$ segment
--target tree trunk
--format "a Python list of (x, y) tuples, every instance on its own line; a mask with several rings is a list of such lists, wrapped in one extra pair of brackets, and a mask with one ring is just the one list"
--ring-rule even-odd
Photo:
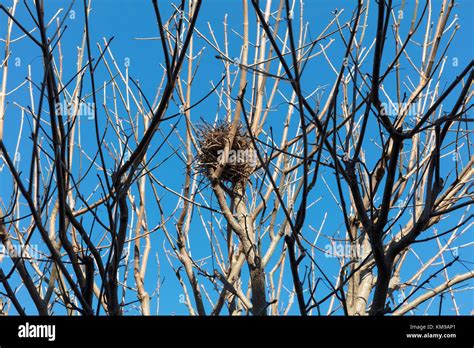
[(246, 180), (242, 180), (235, 184), (234, 193), (235, 210), (237, 215), (237, 219), (245, 234), (238, 236), (243, 246), (249, 268), (252, 294), (251, 300), (252, 304), (252, 313), (259, 316), (266, 315), (266, 308), (267, 306), (265, 290), (265, 273), (261, 263), (261, 259), (258, 248), (258, 242), (255, 233), (254, 227), (251, 220), (248, 215), (247, 209), (245, 203), (245, 196)]

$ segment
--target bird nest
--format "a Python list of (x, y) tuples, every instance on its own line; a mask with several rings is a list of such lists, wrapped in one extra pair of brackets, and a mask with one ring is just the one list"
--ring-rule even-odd
[[(224, 149), (231, 130), (232, 124), (226, 121), (220, 121), (214, 124), (204, 123), (197, 128), (197, 141), (200, 148), (196, 159), (198, 171), (203, 174), (206, 178), (210, 179), (224, 156)], [(250, 175), (254, 172), (256, 165), (256, 154), (251, 140), (243, 126), (239, 123), (234, 139), (233, 143), (229, 150), (226, 163), (222, 172), (220, 179), (225, 182), (236, 183), (240, 181), (248, 179)]]

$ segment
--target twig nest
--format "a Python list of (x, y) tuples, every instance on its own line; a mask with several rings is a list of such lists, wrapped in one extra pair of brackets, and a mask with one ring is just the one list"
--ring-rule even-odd
[(232, 144), (227, 154), (225, 152), (225, 145), (229, 140), (232, 123), (225, 121), (219, 121), (214, 124), (204, 123), (197, 128), (197, 137), (199, 148), (197, 159), (197, 168), (205, 177), (210, 178), (218, 167), (224, 157), (226, 157), (226, 163), (222, 172), (220, 179), (225, 182), (235, 183), (247, 179), (255, 170), (257, 158), (250, 138), (247, 134), (242, 124), (239, 124)]

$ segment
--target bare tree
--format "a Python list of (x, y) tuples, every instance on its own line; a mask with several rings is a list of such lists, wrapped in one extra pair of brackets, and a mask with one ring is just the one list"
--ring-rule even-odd
[[(191, 315), (259, 315), (312, 314), (378, 315), (429, 312), (434, 299), (439, 298), (439, 312), (450, 312), (443, 307), (443, 296), (449, 296), (455, 315), (462, 312), (456, 300), (467, 290), (474, 273), (466, 260), (471, 219), (473, 160), (469, 128), (474, 66), (472, 61), (450, 73), (448, 53), (460, 29), (454, 0), (417, 2), (359, 1), (333, 12), (315, 36), (313, 22), (320, 18), (306, 11), (302, 1), (242, 0), (240, 13), (232, 13), (242, 25), (232, 28), (224, 15), (222, 26), (198, 21), (207, 4), (200, 0), (161, 4), (155, 0), (142, 4), (155, 16), (157, 37), (136, 39), (158, 43), (162, 74), (153, 97), (144, 91), (127, 63), (123, 68), (114, 57), (114, 37), (92, 43), (91, 2), (82, 1), (83, 31), (73, 77), (65, 74), (62, 43), (73, 4), (46, 18), (44, 1), (18, 3), (14, 0), (11, 7), (0, 6), (6, 25), (0, 101), (0, 149), (2, 156), (2, 187), (0, 236), (5, 252), (0, 258), (0, 313), (13, 313), (51, 315), (66, 310), (69, 315), (118, 315), (136, 312), (150, 316), (152, 298), (158, 302), (163, 281), (150, 273), (151, 255), (157, 254), (156, 270), (174, 273), (182, 290), (180, 298)], [(28, 78), (17, 87), (7, 84), (13, 44), (27, 41), (42, 59), (42, 72), (29, 70)], [(197, 84), (211, 73), (215, 81), (206, 92)], [(18, 135), (16, 146), (4, 140), (4, 128)], [(212, 60), (216, 71), (203, 71), (204, 60)], [(17, 20), (19, 9), (31, 17), (31, 22)], [(159, 261), (166, 256), (168, 266)]]

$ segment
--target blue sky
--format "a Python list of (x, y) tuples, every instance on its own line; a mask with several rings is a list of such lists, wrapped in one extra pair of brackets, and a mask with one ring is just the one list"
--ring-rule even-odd
[[(136, 40), (159, 36), (153, 8), (150, 1), (124, 0), (94, 0), (90, 17), (90, 31), (94, 57), (98, 58), (99, 52), (95, 43), (114, 37), (111, 46), (117, 64), (129, 64), (129, 77), (139, 81), (143, 93), (152, 102), (162, 76), (164, 61), (159, 40)], [(146, 281), (147, 291), (152, 294), (158, 280), (158, 272), (162, 283), (160, 290), (159, 314), (188, 314), (184, 304), (180, 303), (181, 288), (163, 253), (164, 237), (158, 230), (152, 236), (153, 249), (150, 257)], [(448, 59), (442, 80), (446, 87), (474, 56), (473, 32), (474, 1), (461, 0), (454, 10), (461, 26), (447, 54)], [(212, 25), (217, 40), (221, 43), (223, 39), (223, 18), (227, 14), (229, 28), (241, 33), (241, 1), (204, 0), (196, 28), (209, 35), (208, 24)], [(8, 77), (9, 90), (23, 82), (28, 73), (28, 64), (32, 67), (33, 81), (41, 81), (42, 63), (40, 51), (25, 39), (12, 44), (12, 60), (20, 64), (12, 64)], [(205, 47), (195, 79), (192, 100), (197, 101), (209, 92), (212, 83), (218, 82), (224, 72), (223, 63), (215, 58), (216, 51), (196, 35), (194, 53)], [(83, 14), (82, 1), (77, 1), (71, 9), (75, 12), (66, 20), (67, 28), (62, 39), (63, 75), (72, 77), (76, 70), (77, 47), (81, 45), (83, 26)], [(309, 31), (314, 39), (327, 24), (334, 9), (346, 9), (342, 17), (347, 22), (356, 5), (356, 1), (332, 0), (309, 1), (305, 2), (305, 19), (309, 24)], [(319, 185), (313, 192), (314, 198), (321, 196), (323, 204), (316, 204), (308, 210), (307, 224), (319, 229), (323, 216), (328, 212), (325, 228), (330, 231), (344, 230), (344, 226), (341, 214), (326, 188), (318, 181)], [(8, 97), (7, 116), (4, 142), (8, 148), (14, 148), (17, 142), (21, 116), (20, 110), (12, 104), (30, 105), (27, 89), (21, 89)], [(318, 86), (331, 85), (334, 79), (333, 73), (323, 58), (319, 58), (308, 66), (303, 81), (303, 91), (311, 92)], [(185, 168), (178, 156), (173, 156), (157, 169), (157, 175), (162, 182), (178, 192), (182, 189)], [(192, 111), (192, 117), (197, 123), (201, 118), (211, 121), (224, 115), (216, 96), (212, 96)], [(195, 216), (192, 223), (191, 242), (193, 246), (193, 256), (197, 259), (208, 255), (210, 248), (207, 238), (203, 236), (199, 219)], [(83, 147), (94, 153), (95, 146), (92, 120), (81, 120)], [(30, 129), (25, 122), (24, 135), (20, 144), (21, 159), (19, 167), (28, 170), (31, 145), (27, 135)], [(13, 187), (5, 167), (0, 174), (0, 195), (7, 203)], [(268, 120), (278, 135), (286, 106), (282, 98), (280, 111), (277, 107)], [(469, 292), (460, 292), (458, 301), (462, 314), (468, 314), (474, 307), (474, 302)], [(238, 57), (241, 49), (241, 41), (237, 34), (229, 33), (229, 56)], [(59, 8), (69, 8), (70, 1), (47, 1), (46, 18), (50, 18)], [(327, 53), (337, 68), (345, 48), (338, 41)], [(164, 191), (160, 191), (162, 203), (168, 212), (174, 209), (178, 201), (177, 197)], [(152, 191), (148, 189), (147, 201), (152, 201), (148, 219), (151, 227), (159, 223), (158, 214), (154, 215), (153, 209), (157, 210)], [(28, 28), (34, 26), (24, 6), (19, 3), (16, 18)], [(320, 264), (328, 274), (334, 275), (339, 266), (337, 259), (323, 259)], [(165, 134), (171, 130), (170, 124), (178, 124), (177, 128), (184, 134), (184, 120), (177, 118), (162, 125), (161, 129)], [(430, 257), (436, 244), (417, 245), (417, 251), (426, 259)], [(373, 38), (375, 28), (375, 5), (373, 4), (366, 37)], [(96, 177), (86, 179), (82, 187), (86, 196), (90, 194), (96, 184)], [(439, 232), (449, 229), (460, 214), (453, 214), (452, 218), (439, 224)], [(173, 9), (167, 0), (160, 3), (163, 18), (167, 18)], [(103, 81), (109, 78), (103, 64), (96, 72), (96, 81)], [(462, 259), (470, 262), (474, 261), (471, 249), (465, 248), (460, 255)], [(417, 259), (409, 260), (406, 270), (409, 275), (418, 269)], [(323, 169), (321, 174), (329, 184), (335, 183), (331, 170)], [(173, 148), (165, 146), (155, 164), (173, 153)], [(0, 37), (5, 37), (6, 17), (2, 14), (0, 18)], [(467, 233), (457, 243), (463, 244), (472, 241), (472, 233)], [(255, 22), (251, 16), (250, 41), (255, 37)], [(393, 78), (389, 77), (384, 84), (388, 91), (393, 90)], [(457, 264), (449, 274), (464, 272), (463, 266)], [(172, 114), (178, 110), (178, 105), (172, 103), (166, 115)], [(387, 52), (382, 64), (390, 62), (394, 56)], [(158, 135), (151, 148), (163, 141), (163, 135)], [(156, 314), (157, 301), (155, 296), (152, 302), (152, 313)], [(18, 37), (22, 32), (14, 26), (12, 38)], [(433, 14), (438, 10), (441, 1), (434, 1)], [(89, 82), (87, 77), (84, 84), (86, 93), (90, 92)], [(216, 203), (207, 190), (208, 201), (216, 207)], [(133, 293), (129, 292), (126, 300), (132, 301), (136, 299)], [(5, 258), (2, 267), (8, 271), (9, 261)], [(285, 279), (286, 285), (292, 287), (288, 273)], [(407, 2), (407, 13), (411, 13), (412, 2)], [(204, 278), (200, 278), (209, 290), (211, 285)], [(371, 157), (369, 144), (368, 161), (375, 161), (375, 156)], [(281, 89), (286, 95), (290, 89), (287, 85)], [(401, 32), (405, 34), (409, 26), (405, 23)], [(178, 145), (180, 140), (172, 138), (170, 143)], [(168, 227), (172, 234), (175, 230), (171, 222)], [(297, 308), (295, 303), (291, 314), (297, 314)], [(326, 289), (322, 286), (320, 297), (324, 296)], [(12, 1), (2, 1), (6, 6), (10, 6)], [(394, 50), (389, 44), (385, 51)], [(447, 100), (448, 111), (452, 99)], [(458, 65), (450, 64), (457, 58)], [(158, 268), (156, 254), (161, 264)], [(411, 52), (416, 56), (416, 47)], [(400, 6), (400, 0), (393, 3)], [(374, 126), (370, 131), (377, 131)]]

